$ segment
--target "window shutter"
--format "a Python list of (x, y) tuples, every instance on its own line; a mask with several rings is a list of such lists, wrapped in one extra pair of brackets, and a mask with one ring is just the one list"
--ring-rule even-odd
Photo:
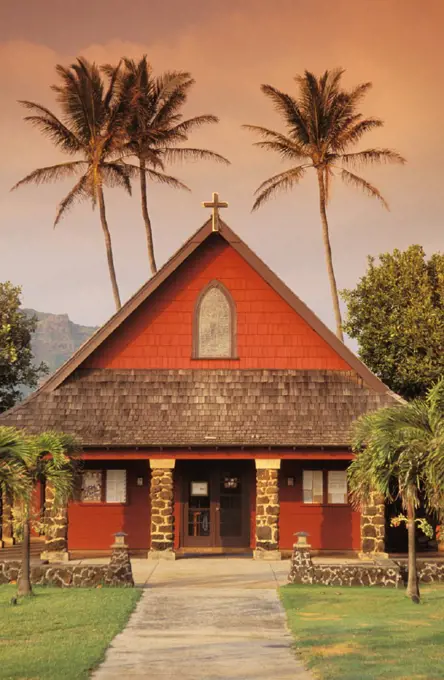
[(106, 503), (126, 503), (126, 470), (106, 470)]

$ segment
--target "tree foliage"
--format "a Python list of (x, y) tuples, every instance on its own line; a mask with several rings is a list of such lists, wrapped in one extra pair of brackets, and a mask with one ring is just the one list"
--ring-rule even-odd
[(441, 516), (444, 510), (444, 377), (428, 390), (426, 397), (417, 399), (361, 416), (355, 423), (353, 429), (353, 450), (357, 453), (348, 470), (349, 484), (352, 501), (359, 506), (366, 505), (375, 492), (389, 502), (400, 499), (407, 512), (409, 539), (409, 571), (408, 594), (414, 599), (420, 598), (416, 570), (415, 535), (416, 531), (416, 509), (423, 498), (429, 511), (434, 512)]
[(347, 317), (343, 328), (351, 338), (357, 339), (360, 357), (389, 387), (406, 398), (424, 395), (429, 387), (444, 374), (444, 254), (437, 253), (427, 260), (423, 247), (413, 244), (404, 252), (398, 250), (380, 255), (378, 263), (373, 257), (368, 257), (368, 270), (353, 290), (343, 290), (341, 294), (347, 305)]
[(21, 288), (9, 282), (0, 283), (0, 413), (13, 406), (21, 397), (21, 387), (36, 388), (39, 378), (49, 371), (43, 362), (38, 366), (33, 365), (33, 356), (31, 348), (31, 341), (32, 335), (36, 328), (37, 317), (29, 317), (20, 309), (21, 303), (20, 297), (21, 293)]
[(278, 154), (282, 160), (291, 163), (292, 167), (262, 182), (256, 191), (253, 211), (279, 192), (290, 190), (300, 183), (310, 168), (316, 172), (318, 181), (323, 239), (336, 322), (336, 331), (339, 338), (343, 340), (342, 323), (337, 288), (333, 265), (326, 209), (329, 199), (331, 182), (336, 174), (346, 184), (359, 189), (388, 208), (387, 202), (376, 187), (352, 170), (356, 168), (382, 163), (404, 163), (405, 159), (393, 149), (375, 147), (357, 151), (351, 151), (366, 133), (383, 126), (383, 121), (374, 117), (365, 118), (358, 108), (362, 100), (373, 85), (369, 82), (360, 84), (349, 90), (344, 89), (341, 81), (344, 71), (340, 69), (333, 69), (318, 77), (308, 71), (294, 77), (298, 87), (298, 97), (296, 98), (269, 85), (262, 85), (261, 90), (271, 101), (284, 122), (286, 129), (285, 133), (254, 125), (244, 126), (260, 138), (255, 144), (259, 147)]
[(93, 208), (98, 204), (105, 242), (108, 266), (116, 308), (120, 309), (121, 303), (114, 263), (111, 240), (106, 215), (103, 187), (120, 187), (131, 195), (130, 167), (125, 166), (121, 158), (123, 145), (126, 138), (126, 126), (133, 102), (125, 98), (121, 98), (116, 76), (105, 85), (98, 66), (80, 57), (69, 67), (56, 65), (56, 71), (59, 78), (58, 84), (52, 86), (61, 111), (60, 118), (43, 105), (29, 101), (20, 101), (21, 105), (30, 113), (24, 118), (45, 136), (63, 153), (73, 159), (56, 165), (36, 169), (17, 183), (13, 189), (32, 183), (36, 184), (49, 183), (74, 177), (74, 186), (60, 203), (57, 209), (54, 227), (76, 203), (87, 200), (91, 202)]
[(13, 518), (15, 533), (19, 534), (22, 541), (22, 559), (21, 574), (18, 584), (18, 595), (32, 595), (32, 588), (30, 580), (30, 531), (32, 526), (47, 531), (50, 526), (46, 524), (50, 517), (34, 516), (32, 510), (32, 492), (38, 482), (44, 483), (51, 487), (53, 495), (51, 511), (67, 502), (74, 488), (77, 468), (76, 456), (80, 449), (80, 445), (76, 438), (66, 433), (48, 431), (31, 437), (14, 428), (0, 426), (0, 488), (14, 498)]
[(199, 160), (212, 160), (228, 164), (227, 158), (206, 149), (192, 148), (183, 146), (188, 140), (190, 133), (209, 123), (217, 123), (219, 118), (210, 114), (200, 115), (184, 120), (183, 108), (187, 101), (190, 90), (195, 82), (189, 72), (171, 71), (155, 76), (145, 55), (137, 62), (128, 58), (123, 58), (123, 68), (107, 65), (102, 69), (116, 85), (123, 108), (128, 107), (128, 102), (134, 102), (129, 108), (130, 114), (126, 121), (126, 135), (123, 157), (133, 156), (139, 165), (133, 166), (126, 161), (126, 166), (139, 175), (142, 215), (144, 219), (151, 273), (155, 274), (157, 270), (153, 241), (152, 227), (148, 209), (147, 188), (147, 180), (164, 184), (173, 188), (189, 190), (181, 181), (165, 172), (166, 165), (174, 161)]

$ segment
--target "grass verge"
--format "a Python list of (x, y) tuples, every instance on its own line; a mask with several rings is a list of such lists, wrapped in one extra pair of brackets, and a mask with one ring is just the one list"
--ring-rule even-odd
[(9, 603), (16, 591), (16, 586), (4, 585), (0, 588), (0, 656), (1, 660), (0, 677), (4, 680), (61, 680), (78, 680), (88, 678), (90, 670), (102, 660), (106, 649), (114, 636), (124, 627), (142, 592), (134, 588), (66, 589), (34, 586), (35, 596), (21, 599), (15, 607)]
[(280, 589), (281, 598), (287, 613), (289, 626), (295, 638), (295, 647), (314, 676), (322, 680), (435, 680), (444, 678), (444, 584), (421, 587), (422, 602), (418, 605), (412, 604), (401, 590), (378, 588), (342, 588), (319, 586), (288, 585)]

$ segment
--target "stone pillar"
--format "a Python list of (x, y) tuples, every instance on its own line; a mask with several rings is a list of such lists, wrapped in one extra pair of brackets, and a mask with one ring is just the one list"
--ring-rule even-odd
[(148, 554), (148, 559), (175, 559), (174, 546), (174, 503), (173, 474), (175, 463), (175, 459), (150, 459), (151, 475), (151, 485), (150, 489), (151, 507), (151, 548)]
[(290, 583), (299, 583), (312, 584), (315, 579), (315, 573), (310, 551), (311, 546), (305, 540), (301, 540), (299, 536), (308, 535), (303, 532), (299, 532), (298, 541), (293, 546), (293, 551), (288, 579)]
[(129, 556), (128, 546), (124, 540), (127, 535), (123, 532), (118, 532), (115, 536), (115, 541), (111, 546), (112, 551), (110, 561), (105, 579), (105, 585), (133, 587), (134, 585), (131, 563)]
[(45, 523), (47, 527), (45, 539), (45, 549), (41, 554), (41, 559), (51, 562), (67, 561), (69, 559), (67, 542), (68, 522), (68, 514), (67, 505), (63, 506), (58, 505), (54, 508), (54, 489), (48, 484), (45, 485)]
[(276, 560), (281, 558), (281, 554), (279, 550), (279, 513), (280, 509), (279, 500), (279, 490), (278, 479), (281, 460), (277, 459), (256, 459), (256, 548), (254, 552), (254, 558), (259, 559)]
[(361, 551), (359, 555), (361, 558), (384, 557), (389, 557), (385, 550), (385, 504), (383, 498), (376, 494), (372, 494), (370, 502), (362, 508), (360, 521), (361, 531)]
[(13, 545), (15, 541), (13, 530), (13, 519), (12, 512), (13, 502), (11, 494), (5, 490), (2, 494), (2, 515), (1, 519), (2, 523), (2, 540), (1, 542), (4, 547)]

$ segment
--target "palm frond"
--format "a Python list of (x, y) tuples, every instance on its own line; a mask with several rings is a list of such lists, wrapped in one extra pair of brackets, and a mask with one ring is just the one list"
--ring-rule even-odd
[(74, 161), (72, 162), (63, 163), (38, 169), (35, 170), (17, 183), (12, 187), (11, 191), (15, 190), (19, 187), (26, 184), (34, 183), (38, 185), (51, 182), (59, 181), (76, 174), (83, 168), (87, 167), (87, 161)]
[(112, 188), (117, 187), (124, 188), (130, 196), (132, 193), (130, 177), (133, 173), (134, 175), (133, 167), (123, 162), (119, 163), (118, 162), (110, 163), (112, 162), (101, 163), (101, 172), (105, 185)]
[(344, 182), (349, 185), (360, 189), (366, 193), (371, 197), (375, 198), (380, 201), (385, 208), (389, 211), (389, 206), (388, 204), (379, 191), (379, 190), (367, 181), (351, 172), (343, 168), (339, 168), (341, 177)]
[(331, 143), (333, 150), (338, 151), (343, 151), (350, 146), (356, 143), (361, 139), (363, 135), (372, 130), (379, 128), (383, 126), (383, 120), (376, 118), (368, 118), (346, 126), (342, 131), (335, 136)]
[(343, 154), (339, 155), (343, 163), (354, 166), (363, 164), (386, 163), (399, 163), (404, 164), (407, 160), (394, 150), (383, 148), (374, 148), (372, 149), (367, 149), (359, 152)]
[(230, 161), (220, 154), (207, 150), (202, 149), (177, 147), (178, 148), (161, 148), (157, 149), (162, 155), (165, 161), (182, 162), (188, 160), (212, 160), (224, 164), (229, 165)]
[(258, 188), (255, 193), (257, 196), (253, 206), (252, 211), (256, 210), (260, 207), (275, 194), (280, 191), (287, 191), (300, 182), (308, 166), (304, 165), (302, 166), (296, 167), (278, 174), (264, 181)]
[[(187, 191), (191, 191), (189, 187), (176, 178), (171, 176), (164, 173), (158, 172), (150, 168), (145, 168), (144, 171), (147, 177), (152, 180), (156, 182), (161, 184), (165, 184), (173, 188), (182, 189)], [(124, 164), (133, 171), (140, 172), (140, 167), (126, 163)]]
[(303, 145), (307, 145), (311, 143), (309, 130), (305, 119), (296, 100), (290, 96), (269, 85), (264, 84), (261, 87), (262, 92), (272, 100), (276, 109), (284, 118), (290, 131), (291, 138)]
[(86, 174), (82, 176), (73, 188), (61, 202), (58, 206), (54, 223), (54, 227), (58, 224), (63, 215), (72, 208), (75, 203), (89, 198), (92, 199), (93, 197), (91, 189), (91, 181), (87, 172)]
[(24, 118), (25, 121), (29, 122), (46, 136), (57, 146), (67, 153), (74, 153), (84, 151), (84, 145), (71, 130), (48, 109), (36, 103), (20, 99), (19, 103), (27, 109), (37, 112), (40, 115), (31, 115)]

